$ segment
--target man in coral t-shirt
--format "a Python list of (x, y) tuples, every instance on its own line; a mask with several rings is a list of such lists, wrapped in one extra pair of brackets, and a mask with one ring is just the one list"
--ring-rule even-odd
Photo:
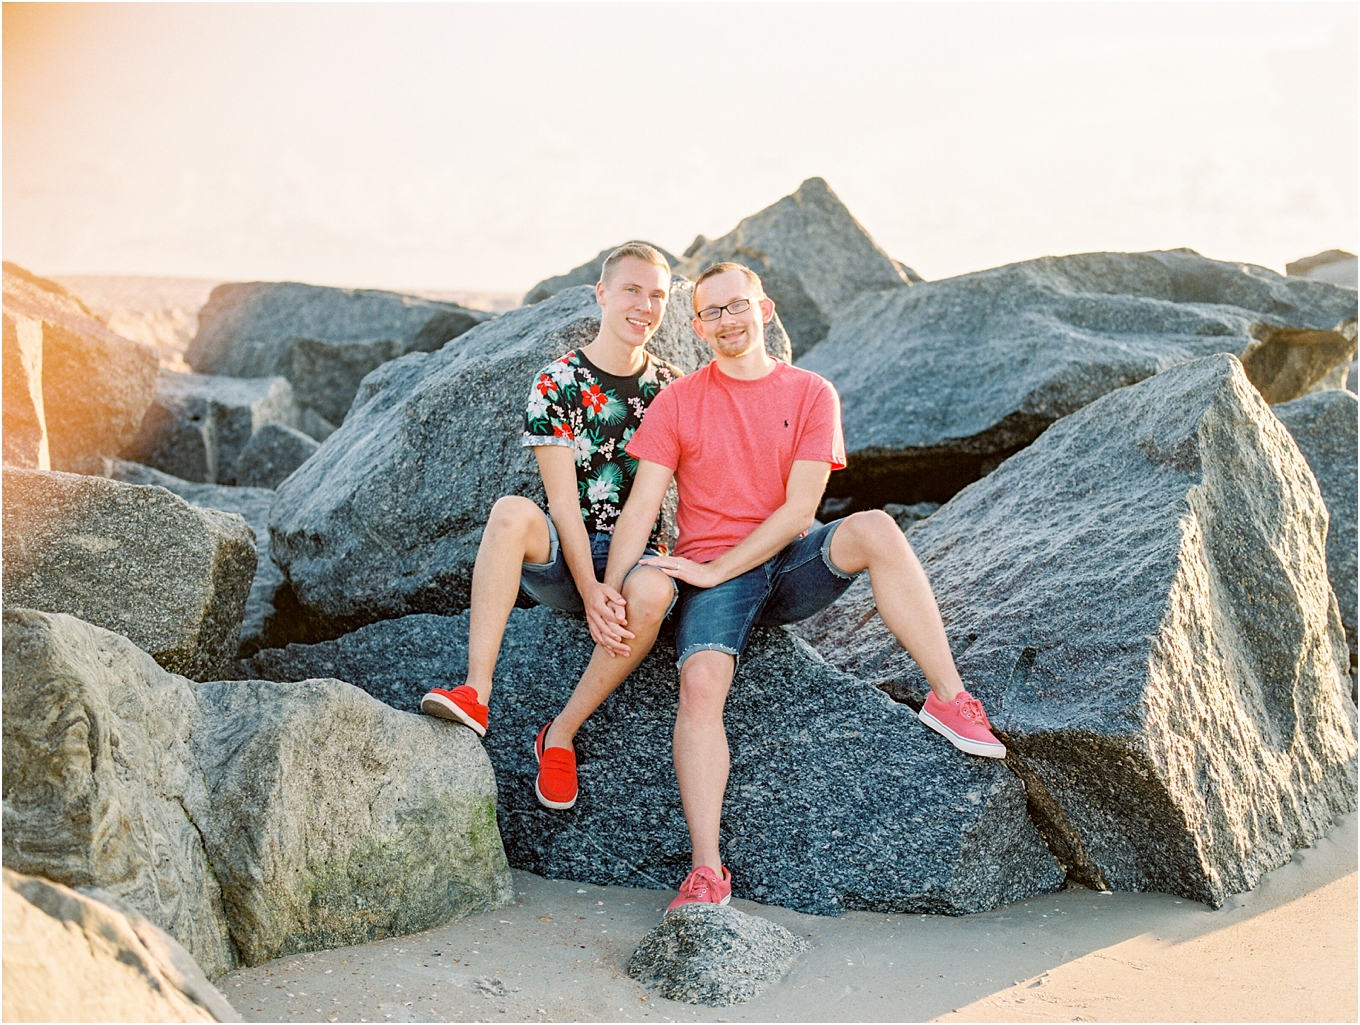
[(722, 715), (726, 697), (753, 626), (787, 624), (807, 617), (835, 602), (859, 573), (867, 569), (880, 617), (923, 671), (932, 689), (919, 718), (963, 751), (985, 757), (1005, 757), (1005, 748), (992, 734), (982, 706), (963, 689), (928, 579), (895, 521), (881, 510), (859, 513), (811, 530), (830, 472), (846, 465), (838, 397), (832, 385), (817, 375), (769, 357), (762, 329), (775, 313), (756, 273), (729, 262), (706, 269), (694, 287), (695, 327), (716, 355), (708, 366), (675, 382), (657, 397), (625, 451), (640, 461), (631, 496), (617, 519), (604, 582), (615, 589), (640, 558), (671, 478), (679, 492), (675, 554), (640, 559), (681, 582), (676, 636), (680, 673), (679, 707), (674, 735), (674, 761), (693, 848), (693, 868), (671, 907), (689, 903), (728, 903), (732, 886), (719, 852), (719, 822), (730, 762)]

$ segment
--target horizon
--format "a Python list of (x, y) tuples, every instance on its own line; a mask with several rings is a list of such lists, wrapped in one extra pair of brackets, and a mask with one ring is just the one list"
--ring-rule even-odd
[[(264, 280), (407, 290), (518, 293), (632, 237), (681, 253), (698, 233), (715, 239), (815, 176), (823, 177), (884, 250), (931, 281), (1052, 254), (1191, 248), (1208, 257), (1272, 268), (1327, 249), (1357, 250), (1357, 13), (1354, 5), (708, 5), (4, 5), (4, 257), (42, 275)], [(645, 172), (619, 174), (638, 150)], [(746, 119), (742, 97), (755, 97), (760, 117)], [(638, 76), (638, 53), (656, 82)]]

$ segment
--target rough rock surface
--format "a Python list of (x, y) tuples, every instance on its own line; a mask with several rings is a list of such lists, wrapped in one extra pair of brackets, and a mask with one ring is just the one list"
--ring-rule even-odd
[(254, 433), (266, 424), (277, 423), (293, 427), (300, 417), (289, 383), (281, 377), (250, 379), (164, 371), (159, 374), (155, 397), (137, 433), (122, 453), (123, 457), (190, 481), (231, 484), (237, 462)]
[[(601, 250), (595, 257), (565, 273), (541, 281), (525, 294), (521, 305), (527, 306), (540, 302), (567, 288), (582, 285), (594, 286), (599, 280), (605, 259), (618, 245)], [(647, 243), (660, 252), (674, 270), (682, 261), (662, 247)]]
[(668, 913), (642, 940), (628, 964), (628, 975), (669, 1000), (712, 1006), (729, 1006), (754, 999), (767, 984), (782, 978), (797, 957), (811, 948), (807, 941), (775, 923), (724, 905), (687, 905)]
[[(17, 430), (14, 454), (17, 465), (85, 473), (100, 473), (103, 458), (117, 455), (135, 434), (154, 392), (158, 361), (152, 349), (116, 335), (60, 286), (6, 262), (3, 266), (5, 460), (11, 462), (10, 428)], [(44, 464), (40, 454), (43, 434), (51, 462)], [(12, 368), (11, 345), (20, 364)], [(11, 374), (22, 367), (23, 378)]]
[(189, 746), (195, 707), (192, 685), (184, 678), (166, 672), (127, 639), (74, 618), (18, 609), (9, 597), (3, 617), (3, 858), (6, 868), (47, 877), (73, 887), (99, 887), (124, 900), (177, 939), (212, 978), (234, 967), (220, 892), (195, 825), (207, 818), (205, 779)]
[(1356, 291), (1321, 282), (1285, 278), (1264, 268), (1208, 260), (1188, 250), (1146, 253), (1098, 253), (1040, 259), (861, 298), (839, 317), (825, 340), (798, 362), (833, 381), (841, 396), (849, 467), (831, 476), (829, 494), (855, 496), (857, 508), (924, 501), (944, 501), (1034, 439), (1051, 424), (1104, 394), (1186, 361), (1219, 352), (1243, 353), (1251, 343), (1252, 323), (1328, 330), (1355, 313)]
[(6, 467), (3, 477), (3, 584), (6, 603), (68, 614), (126, 636), (171, 671), (198, 679), (213, 678), (237, 653), (246, 601), (256, 569), (255, 538), (240, 516), (195, 507), (164, 489), (134, 486), (99, 477)]
[(441, 302), (388, 291), (333, 288), (286, 282), (227, 283), (214, 289), (199, 315), (199, 330), (186, 351), (186, 360), (198, 373), (260, 378), (290, 372), (293, 341), (299, 338), (351, 341), (380, 338), (394, 339), (425, 351), (434, 350), (490, 315), (449, 302)]
[[(1217, 906), (1319, 836), (1336, 817), (1356, 805), (1356, 710), (1347, 693), (1343, 628), (1325, 571), (1325, 507), (1300, 452), (1230, 355), (1199, 359), (1105, 396), (1054, 425), (1036, 443), (957, 496), (912, 532), (911, 541), (935, 586), (960, 673), (1004, 736), (1051, 850), (1076, 878), (1101, 887), (1178, 893)], [(867, 584), (860, 580), (836, 604), (796, 628), (833, 662), (917, 706), (926, 695), (922, 675), (874, 615)]]
[(255, 432), (245, 446), (236, 462), (233, 478), (236, 486), (275, 489), (285, 479), (315, 453), (319, 446), (318, 442), (300, 431), (280, 423), (268, 423)]
[[(594, 339), (599, 326), (593, 289), (579, 285), (532, 306), (514, 310), (478, 327), (434, 354), (413, 353), (383, 365), (367, 377), (345, 422), (280, 489), (270, 519), (273, 554), (314, 623), (334, 636), (376, 620), (423, 612), (449, 614), (467, 607), (471, 572), (483, 527), (497, 497), (516, 493), (543, 502), (541, 482), (531, 450), (521, 446), (524, 405), (535, 374), (551, 360)], [(707, 349), (690, 328), (689, 282), (673, 282), (672, 298), (650, 350), (689, 371), (708, 360)], [(788, 356), (787, 337), (772, 329), (766, 341), (774, 355)]]
[(298, 404), (335, 425), (342, 422), (364, 377), (379, 366), (412, 350), (404, 340), (385, 338), (345, 340), (329, 340), (300, 337), (288, 340), (289, 349), (280, 369), (293, 384)]
[(1357, 258), (1355, 254), (1342, 250), (1333, 249), (1321, 252), (1286, 264), (1286, 274), (1291, 277), (1300, 277), (1346, 285), (1352, 288), (1357, 287)]
[(1357, 663), (1357, 462), (1357, 401), (1354, 394), (1344, 391), (1323, 391), (1273, 407), (1273, 411), (1290, 432), (1317, 479), (1329, 516), (1326, 547), (1328, 574), (1339, 604), (1349, 649), (1351, 670), (1354, 676)]
[[(827, 665), (804, 645), (783, 631), (761, 631), (743, 661), (725, 713), (733, 759), (722, 824), (723, 852), (738, 896), (821, 915), (861, 908), (962, 915), (1060, 888), (1064, 878), (1027, 815), (1023, 786), (1002, 764), (964, 756), (922, 727), (907, 708)], [(486, 748), (497, 773), (500, 827), (511, 865), (552, 878), (666, 889), (676, 889), (690, 868), (689, 842), (670, 756), (677, 693), (674, 644), (667, 636), (576, 736), (582, 796), (570, 812), (546, 812), (535, 799), (533, 737), (563, 705), (593, 650), (584, 623), (544, 608), (513, 611), (498, 664)], [(257, 654), (248, 668), (286, 678), (332, 671), (400, 708), (415, 709), (426, 688), (461, 680), (466, 671), (467, 613), (454, 617), (416, 616), (370, 625), (336, 641)]]
[(1274, 327), (1262, 324), (1253, 325), (1250, 331), (1252, 341), (1241, 357), (1246, 374), (1269, 404), (1287, 402), (1306, 394), (1331, 377), (1340, 377), (1356, 351), (1355, 318), (1331, 330)]
[(694, 281), (707, 266), (726, 260), (745, 264), (761, 276), (766, 292), (775, 302), (798, 357), (820, 342), (842, 309), (862, 293), (896, 289), (911, 282), (896, 262), (882, 250), (821, 178), (809, 178), (793, 194), (739, 223), (734, 230), (718, 240), (697, 240), (676, 272)]
[(255, 534), (256, 569), (245, 605), (237, 657), (246, 657), (263, 648), (281, 647), (291, 642), (315, 639), (307, 631), (305, 621), (279, 569), (272, 560), (269, 549), (268, 514), (274, 495), (274, 490), (245, 486), (233, 487), (185, 481), (152, 468), (121, 460), (111, 460), (109, 477), (128, 484), (161, 486), (195, 506), (240, 515)]
[(121, 910), (116, 899), (101, 900), (98, 893), (79, 893), (61, 884), (4, 870), (3, 1017), (5, 1021), (234, 1021), (243, 1020), (176, 941), (131, 908)]
[(295, 683), (213, 681), (196, 687), (201, 717), (191, 742), (207, 780), (212, 815), (202, 825), (203, 840), (221, 886), (232, 936), (244, 964), (257, 965), (275, 957), (421, 931), (459, 916), (494, 909), (513, 900), (513, 887), (496, 824), (496, 783), (487, 757), (473, 732), (441, 720), (397, 711), (336, 679)]

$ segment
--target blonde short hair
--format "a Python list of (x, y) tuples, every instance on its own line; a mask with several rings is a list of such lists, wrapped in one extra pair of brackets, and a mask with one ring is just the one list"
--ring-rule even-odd
[(762, 299), (767, 297), (763, 288), (763, 284), (758, 274), (748, 267), (742, 264), (734, 262), (721, 262), (705, 268), (699, 276), (695, 283), (692, 301), (697, 312), (697, 295), (699, 286), (708, 279), (730, 271), (740, 271), (757, 293), (751, 298)]
[(601, 268), (600, 281), (607, 285), (617, 265), (626, 258), (633, 257), (653, 264), (663, 269), (669, 280), (670, 266), (665, 256), (654, 247), (644, 242), (631, 241), (613, 250), (605, 259)]

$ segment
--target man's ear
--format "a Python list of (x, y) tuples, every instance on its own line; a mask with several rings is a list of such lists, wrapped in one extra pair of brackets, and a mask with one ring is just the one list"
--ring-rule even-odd
[(703, 323), (697, 316), (691, 320), (692, 328), (699, 337), (704, 338), (702, 327)]
[(762, 322), (766, 324), (770, 323), (774, 315), (775, 307), (774, 301), (768, 298), (764, 298), (759, 301), (759, 305), (762, 313)]
[(604, 297), (605, 291), (605, 285), (602, 279), (595, 285), (595, 295), (597, 304), (601, 306), (605, 305)]

